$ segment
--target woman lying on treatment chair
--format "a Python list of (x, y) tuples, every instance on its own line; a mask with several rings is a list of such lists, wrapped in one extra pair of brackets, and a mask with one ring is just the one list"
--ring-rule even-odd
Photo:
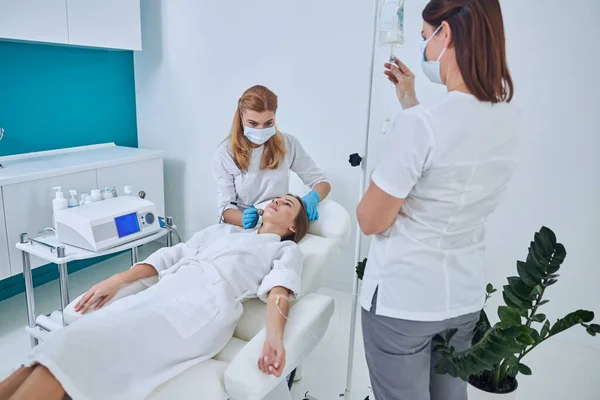
[[(0, 400), (33, 399), (62, 400), (66, 392), (74, 399), (125, 400), (144, 399), (155, 388), (193, 365), (212, 357), (222, 350), (231, 338), (242, 311), (242, 300), (257, 296), (267, 302), (267, 338), (257, 365), (263, 372), (280, 377), (286, 362), (282, 339), (291, 294), (297, 295), (300, 289), (303, 257), (297, 243), (307, 234), (309, 222), (301, 199), (290, 194), (276, 199), (265, 209), (262, 226), (255, 232), (243, 232), (241, 228), (225, 224), (211, 226), (197, 233), (186, 243), (158, 250), (143, 262), (96, 285), (82, 297), (75, 310), (86, 313), (91, 307), (99, 310), (52, 334), (48, 340), (33, 350), (28, 363), (0, 384)], [(158, 283), (137, 294), (123, 298), (102, 308), (117, 292), (123, 284), (158, 275)]]

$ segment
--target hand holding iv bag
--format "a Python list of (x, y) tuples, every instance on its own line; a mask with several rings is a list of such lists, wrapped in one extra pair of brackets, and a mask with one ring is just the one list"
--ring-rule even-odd
[(382, 7), (380, 8), (379, 29), (379, 44), (382, 46), (390, 46), (392, 51), (394, 47), (400, 47), (404, 45), (404, 0), (382, 0)]

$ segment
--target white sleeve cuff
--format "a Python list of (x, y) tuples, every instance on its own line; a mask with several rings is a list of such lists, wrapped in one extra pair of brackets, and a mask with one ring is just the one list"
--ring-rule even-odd
[(396, 188), (390, 184), (375, 170), (372, 175), (371, 180), (382, 190), (391, 196), (400, 199), (405, 199), (412, 188), (405, 189), (399, 190), (401, 189)]
[(269, 293), (274, 287), (284, 287), (292, 292), (295, 297), (298, 298), (300, 294), (301, 279), (295, 271), (290, 269), (274, 269), (264, 278), (257, 292), (257, 295), (262, 301), (267, 302)]

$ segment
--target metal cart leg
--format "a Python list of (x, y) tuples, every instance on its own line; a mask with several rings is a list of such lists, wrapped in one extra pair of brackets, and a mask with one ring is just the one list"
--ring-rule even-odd
[[(35, 300), (30, 261), (30, 257), (29, 253), (22, 251), (23, 276), (25, 281), (26, 297), (27, 309), (28, 325), (31, 329), (36, 327), (36, 321)], [(28, 243), (28, 235), (24, 233), (20, 235), (20, 242), (23, 244)], [(38, 339), (32, 336), (30, 338), (32, 348), (38, 345)]]
[(133, 265), (137, 263), (138, 263), (139, 254), (138, 253), (138, 247), (133, 247), (131, 250), (131, 260), (132, 260), (131, 264)]
[[(172, 247), (173, 243), (173, 234), (171, 230), (169, 230), (167, 234), (167, 247)], [(174, 226), (173, 225), (173, 217), (166, 217), (165, 219), (165, 223), (170, 227)]]
[(68, 273), (67, 268), (67, 264), (59, 264), (58, 266), (60, 275), (59, 280), (59, 286), (61, 306), (61, 311), (63, 314), (62, 320), (63, 326), (66, 326), (64, 318), (64, 312), (70, 302), (69, 296), (68, 279), (67, 275)]
[[(66, 263), (62, 263), (58, 265), (59, 271), (59, 285), (61, 305), (61, 312), (63, 315), (62, 320), (64, 326), (66, 325), (64, 318), (64, 311), (67, 307), (70, 302), (69, 288), (68, 281), (68, 269)], [(62, 247), (57, 247), (57, 258), (65, 258), (65, 248), (61, 246)]]

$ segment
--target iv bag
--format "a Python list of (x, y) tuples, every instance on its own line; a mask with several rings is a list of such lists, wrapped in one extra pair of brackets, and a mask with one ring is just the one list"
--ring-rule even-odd
[(382, 46), (401, 47), (404, 43), (404, 0), (383, 0), (383, 5), (380, 12), (379, 35), (379, 44)]

